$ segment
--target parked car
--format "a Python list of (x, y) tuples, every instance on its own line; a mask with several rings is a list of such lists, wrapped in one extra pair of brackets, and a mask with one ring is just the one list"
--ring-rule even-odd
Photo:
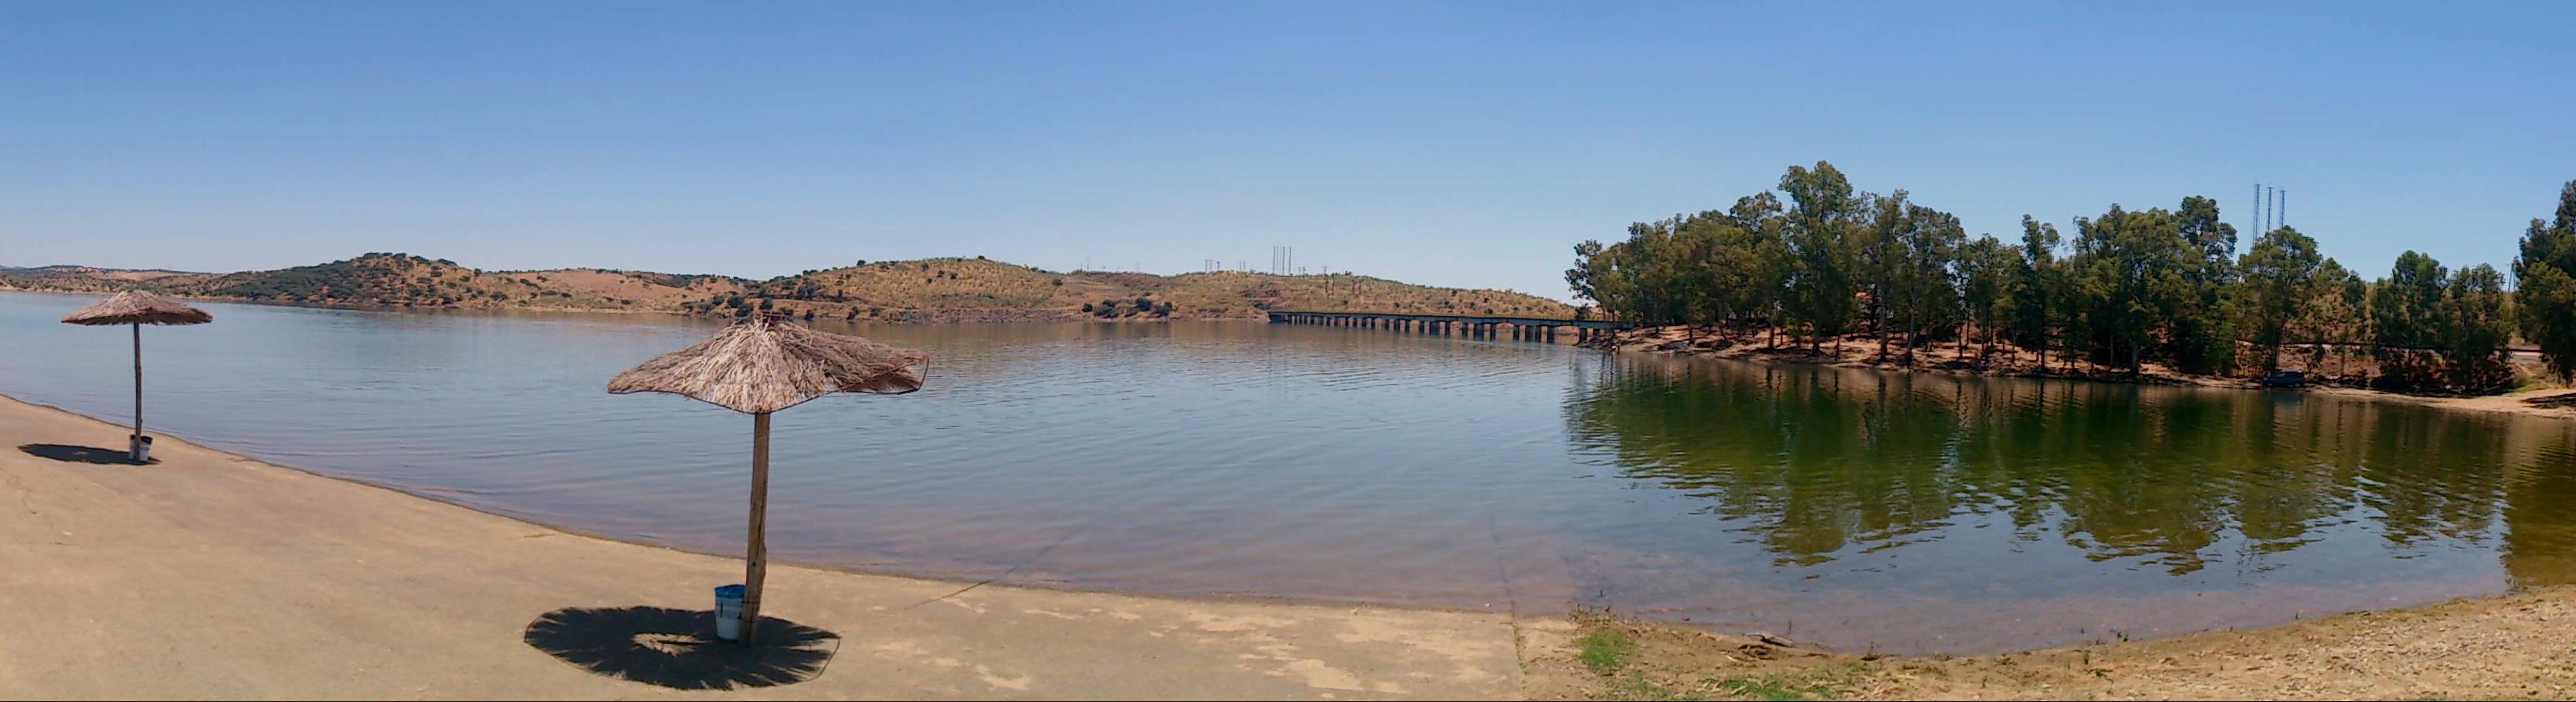
[(2301, 371), (2289, 371), (2284, 370), (2270, 372), (2260, 378), (2260, 383), (2266, 387), (2289, 388), (2304, 387), (2307, 383), (2305, 373)]

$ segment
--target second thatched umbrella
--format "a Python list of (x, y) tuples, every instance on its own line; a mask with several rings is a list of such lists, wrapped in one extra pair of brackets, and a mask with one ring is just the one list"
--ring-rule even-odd
[(61, 322), (88, 326), (129, 325), (133, 331), (135, 394), (134, 433), (129, 440), (130, 455), (138, 463), (146, 461), (149, 439), (143, 434), (142, 401), (142, 374), (140, 331), (141, 325), (190, 325), (208, 323), (213, 319), (210, 314), (182, 303), (148, 292), (133, 290), (120, 293), (100, 302), (79, 308), (65, 316)]
[(765, 524), (770, 414), (817, 397), (838, 392), (901, 394), (920, 389), (926, 353), (882, 344), (856, 337), (818, 332), (787, 322), (783, 314), (765, 311), (757, 317), (731, 326), (691, 347), (653, 358), (614, 377), (607, 386), (610, 393), (657, 392), (679, 394), (754, 416), (754, 433), (745, 590), (740, 618), (743, 643), (754, 640), (766, 563)]

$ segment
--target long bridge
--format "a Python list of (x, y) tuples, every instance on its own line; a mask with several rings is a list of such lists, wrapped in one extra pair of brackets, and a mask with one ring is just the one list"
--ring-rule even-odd
[(1585, 342), (1636, 326), (1633, 322), (1606, 320), (1571, 320), (1531, 317), (1354, 312), (1269, 311), (1268, 316), (1270, 323), (1291, 323), (1362, 328), (1388, 329), (1403, 332), (1470, 338), (1497, 338), (1507, 328), (1512, 340), (1554, 342), (1560, 328), (1570, 329), (1578, 342)]

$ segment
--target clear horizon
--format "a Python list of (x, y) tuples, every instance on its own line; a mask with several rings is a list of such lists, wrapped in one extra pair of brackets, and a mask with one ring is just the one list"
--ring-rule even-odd
[(592, 267), (769, 277), (869, 260), (977, 255), (1044, 268), (1194, 272), (1208, 259), (1267, 271), (1270, 246), (1295, 246), (1296, 265), (1440, 286), (1512, 289), (1559, 299), (1574, 242), (1621, 237), (1627, 223), (1713, 208), (1773, 185), (1786, 166), (1831, 160), (1866, 191), (1908, 190), (1918, 202), (1959, 214), (1971, 232), (2013, 238), (2024, 212), (2061, 226), (2110, 207), (2171, 207), (2190, 194), (2218, 198), (2228, 222), (2247, 227), (2254, 182), (2287, 190), (2287, 221), (2365, 277), (2383, 276), (2399, 251), (2422, 250), (2452, 267), (2510, 263), (2517, 237), (2576, 173), (2576, 97), (2564, 72), (2576, 54), (2555, 32), (2576, 20), (2576, 6), (2535, 3), (2455, 11), (2388, 5), (1940, 8), (1651, 5), (944, 5), (930, 6), (553, 4), (549, 6), (0, 5), (0, 135), (0, 264), (231, 271), (305, 265), (394, 250), (490, 270)]

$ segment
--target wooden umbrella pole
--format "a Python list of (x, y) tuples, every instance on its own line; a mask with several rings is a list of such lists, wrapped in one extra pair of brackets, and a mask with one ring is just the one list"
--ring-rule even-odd
[(744, 602), (741, 614), (741, 642), (747, 646), (755, 641), (766, 565), (765, 538), (765, 512), (768, 476), (770, 413), (763, 412), (754, 415), (753, 463), (748, 532), (747, 567)]
[(140, 358), (140, 323), (130, 325), (132, 329), (135, 390), (134, 435), (140, 437), (143, 433), (143, 373)]

